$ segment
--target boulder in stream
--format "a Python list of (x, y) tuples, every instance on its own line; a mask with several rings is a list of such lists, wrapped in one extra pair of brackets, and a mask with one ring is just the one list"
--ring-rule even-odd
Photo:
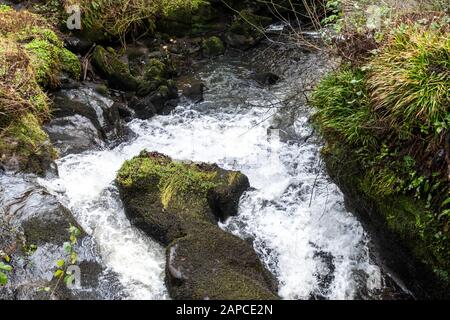
[(55, 94), (53, 98), (53, 119), (43, 127), (49, 136), (51, 141), (62, 156), (72, 153), (78, 153), (103, 146), (106, 141), (120, 140), (125, 135), (126, 131), (120, 116), (118, 106), (110, 99), (98, 93), (93, 89), (88, 87), (82, 87), (78, 89), (62, 90)]
[[(71, 211), (61, 204), (56, 196), (52, 195), (38, 183), (35, 175), (14, 175), (5, 173), (0, 175), (0, 261), (9, 265), (12, 269), (6, 273), (8, 278), (6, 286), (0, 286), (0, 299), (39, 299), (103, 299), (114, 298), (120, 285), (115, 275), (104, 268), (97, 250), (95, 241), (83, 231), (72, 215)], [(58, 281), (54, 274), (57, 268), (57, 261), (63, 259), (69, 264), (71, 254), (67, 252), (67, 243), (71, 243), (69, 230), (71, 226), (76, 227), (80, 233), (72, 246), (77, 255), (76, 260), (73, 264), (79, 268), (81, 277), (81, 288), (73, 289), (68, 289), (62, 280)]]
[(101, 46), (96, 46), (93, 52), (92, 60), (93, 64), (96, 68), (108, 81), (111, 87), (119, 90), (130, 91), (135, 91), (138, 86), (138, 82), (136, 78), (131, 74), (130, 70), (129, 65), (120, 59), (120, 58), (113, 48), (108, 48), (106, 49)]
[(174, 161), (169, 157), (159, 153), (143, 151), (140, 155), (126, 162), (119, 171), (116, 181), (124, 204), (126, 214), (134, 224), (160, 243), (167, 246), (166, 282), (171, 296), (176, 299), (276, 299), (277, 284), (275, 279), (265, 268), (249, 243), (218, 228), (217, 221), (222, 221), (237, 213), (239, 198), (249, 186), (248, 178), (240, 172), (224, 170), (213, 164)]
[(252, 79), (262, 85), (273, 85), (277, 83), (280, 79), (280, 77), (273, 73), (269, 72), (263, 72), (259, 73), (254, 73), (256, 74), (252, 75)]
[(198, 103), (204, 101), (204, 90), (206, 86), (203, 82), (199, 81), (194, 81), (196, 82), (188, 83), (182, 90), (183, 96), (187, 98), (194, 103)]

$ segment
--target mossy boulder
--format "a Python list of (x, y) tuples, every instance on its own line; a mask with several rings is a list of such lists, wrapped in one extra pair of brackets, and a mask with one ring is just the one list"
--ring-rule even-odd
[[(0, 299), (29, 300), (41, 300), (58, 299), (62, 300), (97, 299), (106, 299), (118, 292), (121, 288), (115, 275), (104, 268), (100, 257), (96, 249), (96, 243), (77, 223), (70, 211), (62, 205), (56, 196), (49, 193), (45, 188), (40, 185), (35, 176), (4, 173), (0, 173), (0, 239), (0, 260), (14, 268), (8, 274), (8, 283), (4, 286), (0, 286)], [(75, 257), (64, 250), (70, 242), (77, 254), (75, 262), (70, 264), (79, 266), (82, 275), (81, 284), (84, 290), (70, 290), (63, 285), (58, 277), (53, 276), (56, 269), (56, 262), (61, 259), (65, 260), (66, 264)], [(108, 281), (111, 285), (111, 290), (105, 291), (102, 287), (102, 279), (108, 275)], [(72, 238), (70, 230), (73, 226), (78, 229), (76, 239)], [(46, 287), (52, 287), (51, 292), (41, 289)]]
[(435, 236), (439, 227), (429, 222), (430, 212), (425, 203), (409, 195), (401, 195), (397, 194), (381, 196), (373, 192), (373, 188), (367, 187), (367, 172), (362, 169), (357, 156), (351, 148), (341, 143), (335, 142), (333, 137), (326, 136), (328, 143), (323, 153), (329, 174), (344, 193), (347, 208), (358, 215), (365, 227), (370, 233), (379, 254), (377, 258), (379, 263), (389, 269), (395, 277), (401, 279), (405, 286), (419, 299), (449, 299), (450, 277), (450, 243)]
[(11, 122), (9, 127), (3, 130), (0, 135), (0, 165), (9, 170), (35, 173), (41, 175), (49, 168), (57, 156), (56, 151), (50, 142), (48, 135), (42, 130), (41, 121), (36, 116), (31, 113), (27, 113)]
[(113, 48), (109, 47), (105, 49), (105, 48), (99, 45), (95, 47), (93, 52), (92, 59), (93, 64), (102, 75), (107, 79), (110, 86), (117, 89), (128, 91), (135, 91), (138, 86), (138, 81), (131, 73), (128, 64), (122, 61), (119, 56)]
[(222, 41), (219, 37), (215, 36), (213, 36), (203, 40), (202, 45), (202, 52), (203, 56), (208, 57), (212, 57), (220, 55), (224, 53), (225, 51), (225, 47)]
[(249, 186), (248, 178), (240, 172), (224, 170), (213, 164), (174, 161), (167, 156), (154, 152), (143, 151), (140, 155), (124, 163), (118, 173), (116, 181), (125, 207), (125, 211), (131, 222), (162, 244), (167, 245), (167, 261), (166, 280), (172, 297), (178, 299), (272, 299), (276, 298), (276, 285), (274, 280), (259, 260), (250, 244), (220, 229), (217, 225), (217, 221), (222, 221), (237, 213), (239, 198)]
[(134, 97), (129, 103), (129, 107), (135, 111), (135, 116), (142, 119), (147, 119), (157, 114), (166, 114), (176, 107), (178, 95), (178, 90), (172, 78), (176, 73), (174, 65), (169, 57), (165, 55), (157, 58), (150, 58), (146, 61), (144, 69), (142, 71), (142, 76), (139, 77), (139, 82), (136, 93), (137, 97)]
[(67, 72), (73, 79), (79, 79), (81, 74), (81, 66), (79, 60), (73, 53), (62, 47), (62, 44), (56, 45), (48, 41), (40, 39), (35, 39), (24, 46), (24, 47), (30, 55), (33, 66), (35, 70), (38, 83), (44, 86), (54, 86), (58, 85), (59, 79), (59, 74), (57, 71)]
[(38, 82), (41, 86), (48, 87), (54, 87), (58, 85), (58, 79), (63, 71), (75, 79), (79, 79), (81, 72), (81, 66), (77, 57), (71, 52), (64, 47), (63, 41), (59, 39), (53, 28), (43, 17), (29, 12), (25, 10), (17, 11), (11, 9), (0, 11), (0, 36), (7, 38), (19, 44), (26, 52), (30, 59)]
[(215, 223), (237, 213), (238, 202), (241, 195), (249, 186), (248, 178), (241, 173), (224, 170), (215, 165), (200, 163), (189, 163), (177, 162), (162, 154), (143, 151), (140, 155), (124, 163), (117, 176), (117, 182), (127, 209), (127, 213), (134, 223), (147, 230), (150, 235), (166, 245), (182, 235), (187, 233), (191, 226), (199, 221)]
[(216, 22), (219, 15), (218, 11), (209, 1), (201, 0), (196, 0), (194, 1), (187, 1), (185, 5), (179, 5), (167, 6), (161, 16), (157, 21), (156, 25), (158, 31), (175, 36), (183, 36), (214, 30), (221, 27)]
[(172, 242), (167, 249), (166, 281), (171, 297), (175, 299), (187, 299), (202, 300), (206, 299), (253, 300), (267, 300), (276, 299), (276, 293), (277, 286), (273, 277), (262, 265), (253, 249), (247, 243), (231, 234), (227, 233), (210, 223), (198, 223), (185, 237), (179, 238)]
[(170, 57), (165, 56), (158, 58), (151, 58), (146, 61), (141, 80), (138, 86), (137, 93), (140, 96), (146, 96), (152, 92), (157, 91), (164, 93), (165, 89), (168, 88), (174, 87), (174, 83), (171, 81), (172, 77), (176, 74), (175, 68)]
[(271, 23), (272, 19), (269, 17), (260, 16), (254, 13), (247, 9), (241, 10), (227, 31), (224, 36), (224, 41), (229, 45), (236, 48), (244, 50), (248, 49), (254, 46), (262, 40), (264, 36), (265, 27)]
[(12, 39), (0, 37), (0, 111), (1, 115), (0, 120), (0, 165), (9, 170), (31, 172), (41, 174), (48, 169), (56, 154), (45, 133), (41, 128), (42, 122), (48, 117), (50, 110), (47, 97), (39, 85), (35, 76), (31, 61), (23, 47)]
[(8, 169), (30, 172), (41, 174), (47, 170), (55, 157), (56, 153), (49, 141), (47, 134), (42, 130), (41, 125), (50, 117), (50, 107), (44, 89), (57, 87), (64, 73), (75, 79), (80, 79), (81, 68), (78, 58), (64, 47), (63, 43), (47, 21), (42, 17), (24, 10), (16, 11), (7, 6), (2, 6), (0, 12), (0, 115), (0, 165)]

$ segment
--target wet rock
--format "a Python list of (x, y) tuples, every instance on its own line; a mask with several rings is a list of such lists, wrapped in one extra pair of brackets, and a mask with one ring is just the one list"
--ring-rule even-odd
[(76, 115), (54, 119), (50, 121), (51, 122), (43, 127), (49, 136), (53, 144), (57, 149), (60, 156), (64, 156), (70, 154), (74, 154), (83, 152), (87, 150), (99, 148), (104, 146), (104, 141), (101, 135), (101, 133), (89, 119), (77, 114)]
[(119, 116), (127, 122), (131, 121), (135, 113), (132, 109), (128, 107), (129, 106), (125, 103), (115, 102), (115, 108), (117, 108), (119, 115)]
[(261, 73), (257, 73), (252, 76), (252, 79), (262, 85), (273, 85), (277, 83), (280, 79), (276, 74), (269, 72), (265, 72)]
[(119, 112), (118, 106), (112, 100), (97, 93), (94, 89), (87, 87), (82, 87), (78, 89), (64, 90), (57, 93), (53, 98), (54, 106), (53, 119), (48, 123), (44, 127), (54, 145), (62, 155), (73, 153), (79, 153), (94, 148), (102, 147), (106, 141), (113, 141), (124, 137), (125, 131)]
[(128, 104), (129, 108), (133, 111), (135, 117), (141, 119), (148, 119), (156, 115), (157, 111), (155, 107), (152, 102), (151, 96), (146, 96), (148, 97), (140, 98), (134, 97), (130, 100)]
[(204, 99), (204, 90), (206, 87), (204, 83), (200, 82), (193, 82), (195, 83), (187, 84), (183, 89), (183, 95), (194, 103), (198, 103), (203, 101)]
[(167, 245), (167, 257), (166, 280), (171, 296), (176, 299), (276, 299), (276, 282), (259, 260), (251, 245), (247, 242), (220, 229), (217, 225), (217, 221), (221, 221), (237, 213), (239, 198), (249, 186), (248, 178), (239, 172), (224, 170), (215, 165), (203, 163), (177, 162), (162, 154), (143, 151), (140, 155), (125, 163), (120, 170), (116, 179), (126, 212), (132, 223), (162, 244)]
[(65, 90), (71, 89), (75, 89), (80, 87), (80, 82), (74, 79), (66, 74), (62, 73), (64, 74), (62, 74), (58, 76), (58, 84), (59, 82), (58, 88), (61, 89), (67, 89)]
[(80, 54), (86, 54), (92, 48), (93, 44), (93, 42), (89, 41), (89, 40), (74, 36), (66, 36), (64, 40), (64, 44), (67, 49), (75, 53)]
[(106, 49), (101, 46), (96, 46), (93, 52), (92, 58), (92, 62), (95, 67), (108, 81), (109, 85), (113, 88), (120, 90), (129, 91), (135, 91), (138, 86), (138, 80), (131, 74), (130, 69), (127, 63), (123, 62), (115, 51), (110, 47)]
[[(103, 299), (111, 295), (104, 288), (103, 276), (110, 274), (104, 267), (98, 254), (94, 240), (84, 232), (74, 219), (70, 211), (60, 203), (58, 199), (39, 184), (35, 176), (27, 175), (0, 174), (0, 251), (1, 259), (8, 255), (7, 264), (13, 268), (8, 274), (8, 284), (0, 289), (0, 299)], [(68, 253), (64, 250), (64, 243), (69, 241), (70, 236), (69, 229), (71, 225), (77, 227), (81, 232), (76, 241), (74, 249), (78, 256), (75, 265), (80, 269), (82, 286), (78, 289), (67, 289), (63, 282), (59, 282), (53, 275), (56, 268), (56, 261), (63, 259), (69, 261)], [(112, 287), (119, 282), (115, 276), (110, 279)], [(46, 292), (45, 287), (51, 288)]]
[(128, 105), (134, 112), (136, 117), (142, 119), (147, 119), (152, 117), (157, 114), (165, 114), (173, 109), (177, 104), (178, 93), (176, 88), (172, 83), (168, 86), (162, 85), (157, 90), (142, 98), (134, 97), (131, 99)]
[(221, 55), (225, 52), (225, 47), (222, 41), (219, 37), (215, 36), (213, 36), (203, 40), (202, 45), (202, 53), (204, 57), (212, 57), (216, 56)]
[(186, 237), (180, 238), (174, 241), (167, 250), (166, 281), (171, 297), (175, 299), (190, 299), (199, 300), (210, 299), (214, 300), (221, 299), (234, 300), (238, 299), (259, 300), (265, 300), (276, 299), (276, 283), (271, 275), (262, 265), (252, 247), (242, 240), (230, 234), (223, 231), (216, 226), (208, 223), (204, 223), (197, 226), (198, 232), (189, 233)]

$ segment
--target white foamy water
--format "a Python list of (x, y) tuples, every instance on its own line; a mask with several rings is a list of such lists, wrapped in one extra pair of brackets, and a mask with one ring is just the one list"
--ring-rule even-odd
[[(341, 193), (324, 172), (320, 158), (320, 146), (310, 139), (305, 142), (305, 137), (311, 135), (307, 114), (297, 120), (294, 127), (295, 133), (290, 142), (280, 142), (275, 131), (269, 137), (267, 131), (273, 111), (266, 108), (249, 108), (244, 101), (262, 106), (275, 98), (268, 91), (244, 79), (249, 73), (244, 68), (226, 64), (219, 64), (204, 71), (201, 75), (209, 89), (204, 102), (194, 106), (188, 104), (180, 105), (171, 115), (155, 117), (149, 120), (135, 120), (128, 125), (136, 135), (133, 139), (110, 150), (95, 151), (66, 157), (58, 161), (60, 179), (51, 183), (65, 191), (65, 198), (81, 225), (95, 237), (106, 265), (118, 274), (128, 298), (139, 299), (163, 299), (168, 297), (164, 282), (164, 249), (131, 226), (126, 218), (113, 181), (117, 171), (125, 160), (137, 155), (143, 149), (165, 153), (173, 158), (216, 163), (227, 169), (240, 170), (248, 176), (253, 190), (247, 192), (241, 200), (239, 215), (230, 219), (221, 227), (241, 237), (254, 239), (254, 247), (266, 265), (277, 277), (280, 283), (279, 294), (284, 299), (307, 299), (313, 297), (336, 299), (371, 298), (374, 291), (382, 287), (382, 277), (379, 268), (370, 262), (367, 237), (359, 221), (345, 210)], [(290, 85), (284, 81), (277, 88)], [(277, 91), (278, 96), (282, 97), (283, 91)]]

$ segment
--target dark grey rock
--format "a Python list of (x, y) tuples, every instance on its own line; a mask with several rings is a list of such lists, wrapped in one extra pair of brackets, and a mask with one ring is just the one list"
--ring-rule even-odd
[(53, 98), (54, 106), (53, 119), (43, 127), (48, 134), (51, 140), (62, 156), (72, 153), (79, 153), (91, 149), (100, 148), (107, 142), (120, 139), (125, 135), (126, 131), (119, 112), (119, 106), (110, 99), (100, 94), (91, 88), (85, 86), (77, 89), (63, 90), (57, 93)]
[[(98, 253), (95, 241), (83, 231), (71, 214), (70, 210), (61, 204), (56, 196), (51, 194), (39, 184), (35, 175), (14, 175), (0, 172), (0, 253), (10, 256), (9, 264), (14, 268), (8, 274), (8, 284), (4, 287), (0, 287), (0, 299), (39, 299), (105, 299), (118, 297), (120, 286), (117, 277), (105, 268)], [(81, 289), (68, 289), (62, 281), (58, 282), (54, 275), (56, 268), (56, 261), (63, 259), (69, 261), (68, 253), (64, 250), (64, 243), (69, 242), (70, 234), (69, 229), (71, 225), (77, 227), (81, 232), (77, 239), (74, 249), (78, 256), (76, 264), (80, 269), (81, 275)], [(50, 291), (41, 290), (46, 287), (50, 287)], [(105, 288), (116, 288), (114, 292)], [(104, 279), (108, 279), (106, 285)]]

